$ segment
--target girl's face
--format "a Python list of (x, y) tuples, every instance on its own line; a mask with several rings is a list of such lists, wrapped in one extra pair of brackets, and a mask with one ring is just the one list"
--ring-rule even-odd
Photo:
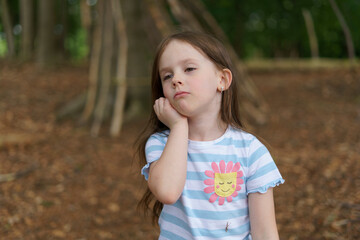
[(213, 62), (208, 59), (208, 57), (188, 43), (183, 41), (176, 40), (172, 40), (165, 49), (159, 60), (159, 74), (161, 79), (164, 95), (170, 102), (173, 107), (182, 115), (189, 117), (214, 115), (219, 113), (221, 102), (221, 87), (224, 86), (223, 71), (218, 69)]

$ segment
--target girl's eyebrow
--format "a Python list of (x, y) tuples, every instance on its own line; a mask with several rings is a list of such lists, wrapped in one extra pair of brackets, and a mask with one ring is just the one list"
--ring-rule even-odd
[[(197, 63), (199, 60), (192, 58), (188, 58), (184, 59), (180, 61), (179, 60), (179, 64), (185, 64), (190, 62)], [(159, 69), (159, 73), (166, 72), (164, 71), (168, 71), (172, 68), (168, 66), (166, 66), (164, 67)]]

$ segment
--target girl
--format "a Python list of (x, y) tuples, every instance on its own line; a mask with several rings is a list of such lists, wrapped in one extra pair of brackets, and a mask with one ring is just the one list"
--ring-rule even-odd
[(274, 207), (272, 188), (284, 182), (269, 152), (257, 138), (243, 130), (239, 115), (239, 109), (237, 95), (237, 81), (234, 68), (224, 47), (218, 40), (205, 34), (190, 32), (180, 32), (167, 37), (159, 46), (152, 69), (152, 100), (154, 104), (149, 123), (142, 135), (138, 149), (143, 167), (141, 171), (148, 183), (148, 188), (139, 204), (147, 211), (154, 196), (156, 201), (153, 207), (153, 215), (160, 225), (160, 239), (278, 239)]

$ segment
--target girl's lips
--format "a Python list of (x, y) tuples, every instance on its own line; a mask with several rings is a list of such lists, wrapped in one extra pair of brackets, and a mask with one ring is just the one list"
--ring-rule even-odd
[(178, 92), (176, 92), (175, 96), (174, 94), (174, 99), (177, 98), (184, 96), (190, 93), (182, 91), (180, 91)]

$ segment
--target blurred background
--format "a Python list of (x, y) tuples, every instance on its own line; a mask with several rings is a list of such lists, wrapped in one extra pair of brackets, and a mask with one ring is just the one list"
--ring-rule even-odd
[(151, 66), (156, 47), (163, 37), (180, 30), (202, 31), (214, 35), (225, 44), (239, 72), (242, 116), (247, 128), (264, 138), (269, 144), (271, 153), (286, 182), (274, 190), (278, 226), (281, 239), (360, 239), (360, 66), (358, 58), (360, 54), (360, 0), (288, 0), (264, 1), (218, 0), (0, 0), (0, 239), (157, 239), (159, 229), (151, 224), (151, 219), (136, 211), (136, 204), (142, 195), (146, 183), (140, 175), (141, 164), (137, 162), (134, 143), (147, 121), (151, 107), (150, 88)]

